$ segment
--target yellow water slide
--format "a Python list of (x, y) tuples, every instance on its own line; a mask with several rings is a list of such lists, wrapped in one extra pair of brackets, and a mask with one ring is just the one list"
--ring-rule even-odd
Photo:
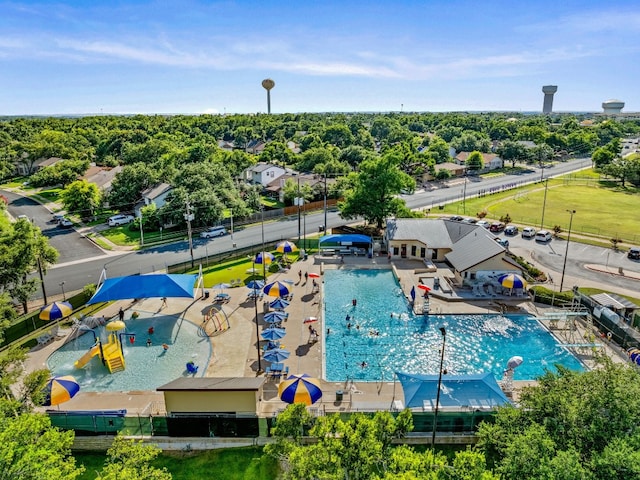
[(111, 333), (109, 336), (109, 340), (107, 344), (103, 346), (103, 358), (105, 363), (111, 374), (125, 369), (125, 362), (119, 340), (115, 333)]
[(93, 357), (100, 354), (100, 349), (99, 344), (95, 343), (83, 356), (74, 363), (75, 368), (79, 369), (84, 367)]

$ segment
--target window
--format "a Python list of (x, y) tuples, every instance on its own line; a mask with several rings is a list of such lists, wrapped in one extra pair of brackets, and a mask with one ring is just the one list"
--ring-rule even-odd
[(417, 248), (415, 245), (412, 245), (411, 248), (411, 256), (415, 257), (416, 256)]
[(393, 249), (393, 253), (394, 255), (398, 255), (399, 253), (399, 248), (396, 246), (394, 246)]
[(420, 251), (420, 256), (421, 258), (425, 258), (426, 256), (426, 248), (424, 247), (422, 247)]

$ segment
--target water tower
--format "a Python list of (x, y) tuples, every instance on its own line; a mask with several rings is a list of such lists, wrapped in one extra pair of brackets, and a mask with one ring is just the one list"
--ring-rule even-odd
[(267, 104), (268, 114), (272, 113), (271, 112), (270, 99), (270, 90), (275, 87), (275, 83), (272, 79), (268, 78), (262, 81), (262, 87), (267, 90)]
[(552, 113), (553, 101), (553, 96), (557, 91), (558, 87), (554, 85), (548, 85), (542, 87), (542, 91), (544, 94), (543, 110), (542, 113), (544, 114), (548, 114)]
[(602, 103), (603, 113), (606, 114), (620, 114), (622, 109), (625, 105), (625, 103), (619, 100), (615, 99), (611, 99), (606, 101)]

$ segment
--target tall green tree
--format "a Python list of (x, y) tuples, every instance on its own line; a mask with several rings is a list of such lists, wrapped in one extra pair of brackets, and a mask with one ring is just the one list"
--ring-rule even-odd
[(102, 201), (102, 194), (96, 184), (83, 180), (77, 180), (64, 189), (60, 194), (60, 198), (66, 208), (67, 212), (79, 214), (83, 218), (90, 218), (94, 216), (96, 211), (100, 206)]
[(471, 171), (475, 171), (480, 170), (484, 168), (484, 160), (482, 154), (478, 151), (473, 151), (469, 156), (466, 161), (467, 168)]
[(151, 465), (151, 463), (161, 452), (159, 448), (151, 445), (146, 445), (139, 441), (131, 439), (126, 439), (121, 436), (116, 436), (112, 445), (107, 452), (107, 459), (106, 464), (98, 476), (96, 480), (171, 480), (172, 476), (165, 468), (160, 469)]
[(399, 170), (399, 166), (402, 160), (400, 156), (389, 154), (379, 158), (365, 161), (360, 165), (360, 170), (356, 175), (354, 189), (346, 193), (344, 202), (339, 204), (341, 216), (346, 219), (353, 219), (361, 216), (369, 223), (375, 224), (378, 228), (382, 228), (385, 219), (394, 214), (406, 203), (397, 196), (403, 188), (415, 188), (415, 181), (407, 174)]

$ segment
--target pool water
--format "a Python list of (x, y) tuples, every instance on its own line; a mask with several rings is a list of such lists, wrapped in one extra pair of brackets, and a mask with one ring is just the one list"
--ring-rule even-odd
[[(73, 364), (95, 343), (92, 333), (87, 333), (65, 345), (53, 353), (47, 360), (48, 368), (56, 375), (73, 375), (79, 383), (82, 391), (128, 391), (153, 390), (179, 377), (188, 376), (185, 363), (192, 361), (199, 366), (197, 377), (204, 375), (211, 355), (211, 344), (208, 337), (199, 335), (199, 327), (188, 321), (173, 316), (157, 315), (139, 310), (140, 318), (126, 320), (126, 329), (117, 333), (135, 333), (135, 340), (132, 345), (127, 337), (122, 336), (126, 367), (124, 371), (111, 374), (101, 362), (98, 356), (93, 357), (83, 369), (76, 369)], [(100, 339), (106, 343), (108, 334), (104, 327), (98, 327), (93, 330)], [(154, 332), (150, 335), (147, 330), (153, 325)], [(146, 346), (148, 337), (152, 342), (151, 346)], [(170, 347), (166, 350), (162, 347), (163, 342)]]
[(343, 381), (351, 378), (363, 381), (393, 381), (395, 371), (425, 374), (438, 374), (443, 336), (438, 328), (446, 327), (446, 343), (443, 367), (449, 374), (472, 374), (492, 372), (497, 379), (501, 379), (509, 358), (516, 355), (523, 357), (524, 363), (515, 369), (514, 380), (533, 380), (558, 363), (572, 370), (580, 371), (585, 368), (576, 357), (560, 346), (554, 338), (534, 317), (527, 315), (414, 315), (391, 270), (329, 270), (324, 273), (325, 328), (330, 331), (325, 337), (325, 378), (329, 381)]

